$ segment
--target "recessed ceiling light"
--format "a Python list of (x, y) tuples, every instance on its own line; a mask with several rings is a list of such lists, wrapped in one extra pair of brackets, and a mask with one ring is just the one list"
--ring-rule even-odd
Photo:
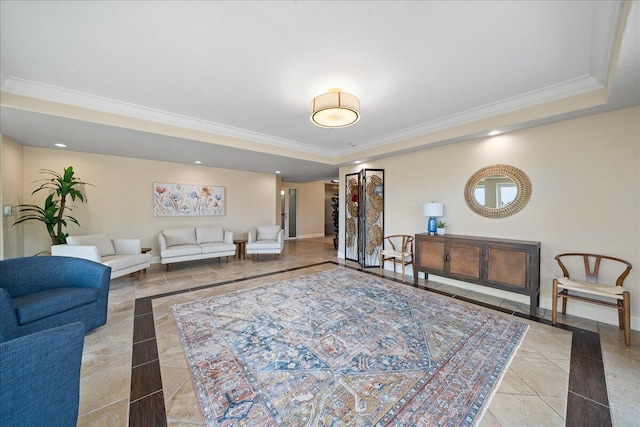
[(202, 162), (198, 160), (194, 161), (195, 164), (201, 164)]
[(57, 147), (64, 148), (68, 147), (65, 144), (61, 143), (56, 143), (54, 145)]
[(274, 172), (277, 174), (280, 174), (282, 172), (278, 170)]
[(359, 164), (363, 161), (357, 160), (353, 163), (358, 164)]
[(498, 130), (494, 130), (489, 132), (485, 135), (489, 136), (493, 136), (497, 135), (501, 133), (502, 132)]

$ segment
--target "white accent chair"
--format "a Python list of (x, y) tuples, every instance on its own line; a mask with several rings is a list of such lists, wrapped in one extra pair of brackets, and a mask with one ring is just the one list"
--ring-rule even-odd
[(150, 265), (151, 255), (147, 253), (141, 253), (141, 241), (138, 239), (110, 239), (107, 234), (94, 234), (96, 235), (73, 236), (68, 236), (66, 240), (66, 244), (52, 246), (51, 251), (53, 256), (63, 256), (87, 259), (111, 267), (111, 273), (110, 278), (112, 279), (129, 274), (134, 274), (137, 280), (139, 277), (139, 271), (147, 269)]
[(274, 254), (277, 260), (284, 247), (284, 230), (279, 226), (258, 226), (258, 229), (253, 229), (248, 232), (248, 237), (246, 247), (246, 254), (251, 254), (253, 259), (261, 254)]

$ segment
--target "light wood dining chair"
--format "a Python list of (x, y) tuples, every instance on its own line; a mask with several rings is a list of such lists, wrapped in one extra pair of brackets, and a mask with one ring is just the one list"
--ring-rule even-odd
[[(567, 299), (574, 299), (618, 309), (618, 318), (619, 328), (624, 331), (625, 345), (630, 346), (630, 293), (622, 284), (632, 268), (630, 263), (621, 259), (602, 255), (582, 253), (566, 253), (555, 256), (555, 258), (563, 272), (563, 277), (553, 279), (552, 298), (552, 324), (556, 324), (557, 318), (557, 299), (562, 297), (562, 315), (566, 314)], [(601, 283), (598, 279), (598, 275), (603, 259), (608, 263), (615, 263), (619, 271), (623, 270), (616, 280), (615, 285)], [(575, 276), (570, 279), (568, 267), (564, 264), (576, 259), (576, 257), (582, 257), (584, 266), (584, 280), (579, 279)], [(600, 297), (596, 298), (584, 296), (578, 294), (585, 294)], [(614, 302), (607, 301), (598, 298), (614, 299)]]
[[(380, 252), (380, 262), (379, 275), (382, 276), (385, 261), (393, 261), (394, 265), (394, 273), (396, 270), (396, 263), (401, 263), (402, 267), (402, 282), (405, 283), (405, 272), (406, 266), (413, 264), (413, 245), (414, 237), (410, 235), (391, 235), (384, 238), (383, 244), (383, 248)], [(385, 241), (387, 246), (385, 249)]]

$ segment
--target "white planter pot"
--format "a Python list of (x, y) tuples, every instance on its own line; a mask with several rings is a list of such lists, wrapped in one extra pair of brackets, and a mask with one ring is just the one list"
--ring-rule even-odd
[(445, 235), (446, 233), (446, 228), (437, 228), (437, 234), (440, 235)]

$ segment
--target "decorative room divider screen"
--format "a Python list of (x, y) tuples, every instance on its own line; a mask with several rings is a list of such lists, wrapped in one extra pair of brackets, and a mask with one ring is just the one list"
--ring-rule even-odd
[(384, 236), (384, 169), (363, 169), (359, 173), (347, 174), (345, 178), (345, 259), (358, 262), (363, 267), (379, 267), (379, 253), (381, 249)]

